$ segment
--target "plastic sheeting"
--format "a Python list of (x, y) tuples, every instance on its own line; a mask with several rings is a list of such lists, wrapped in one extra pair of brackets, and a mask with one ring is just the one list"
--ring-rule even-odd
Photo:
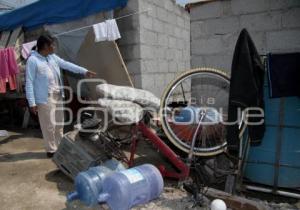
[(4, 14), (0, 16), (0, 31), (12, 30), (20, 26), (24, 27), (26, 29), (31, 29), (36, 28), (42, 25), (49, 24), (61, 23), (82, 18), (96, 13), (101, 12), (112, 10), (116, 8), (122, 7), (126, 6), (128, 0), (74, 0), (70, 1), (62, 0), (41, 0), (27, 6), (19, 8), (10, 12)]

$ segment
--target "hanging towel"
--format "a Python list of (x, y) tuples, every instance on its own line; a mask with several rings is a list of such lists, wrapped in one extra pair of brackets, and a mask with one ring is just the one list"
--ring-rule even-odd
[(268, 54), (268, 67), (269, 87), (270, 97), (273, 98), (293, 96), (300, 96), (300, 53), (287, 53), (285, 54)]
[[(247, 108), (257, 108), (264, 109), (263, 91), (264, 77), (265, 71), (259, 55), (253, 42), (249, 34), (246, 29), (243, 29), (240, 34), (235, 49), (232, 63), (231, 72), (229, 100), (228, 122), (236, 122), (238, 115), (238, 109), (243, 110)], [(237, 151), (239, 147), (239, 133), (238, 122), (233, 125), (227, 125), (227, 140), (229, 151)], [(248, 125), (249, 135), (252, 143), (259, 144), (264, 136), (265, 124), (263, 123), (258, 125)], [(252, 123), (264, 121), (264, 117), (252, 117), (247, 120)], [(261, 114), (257, 111), (251, 110), (250, 114)]]
[(121, 36), (115, 19), (109, 19), (111, 20), (106, 20), (105, 22), (107, 26), (107, 40), (110, 41), (114, 41), (121, 38)]
[(31, 51), (34, 46), (36, 46), (37, 42), (36, 39), (35, 41), (29, 42), (22, 45), (22, 47), (21, 54), (24, 59), (27, 59), (30, 55)]
[(105, 41), (108, 40), (107, 33), (107, 24), (104, 22), (100, 22), (102, 23), (94, 24), (93, 26), (95, 37), (95, 42)]

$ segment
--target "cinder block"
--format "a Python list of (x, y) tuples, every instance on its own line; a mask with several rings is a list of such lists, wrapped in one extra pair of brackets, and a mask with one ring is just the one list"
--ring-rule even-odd
[(221, 1), (215, 1), (206, 3), (202, 4), (199, 4), (191, 8), (191, 19), (192, 21), (197, 20), (201, 20), (210, 18), (214, 18), (219, 17), (221, 16), (223, 12), (223, 8), (222, 3)]
[[(184, 49), (185, 48), (184, 43), (185, 42), (181, 39), (176, 39), (176, 43), (177, 49)], [(184, 58), (183, 56), (182, 59)]]
[(175, 49), (172, 49), (170, 48), (166, 50), (166, 59), (169, 60), (175, 60), (176, 59), (175, 54)]
[(231, 3), (231, 1), (223, 1), (223, 6), (222, 4), (223, 8), (223, 16), (232, 16)]
[(153, 45), (157, 45), (158, 41), (158, 36), (156, 32), (154, 32), (147, 30), (141, 30), (141, 43), (144, 44)]
[(159, 68), (157, 60), (149, 60), (143, 59), (141, 62), (141, 69), (142, 75), (152, 73), (159, 72)]
[(174, 34), (174, 27), (170, 24), (166, 23), (165, 26), (165, 33), (168, 35), (173, 36)]
[(183, 57), (183, 54), (181, 49), (179, 50), (174, 50), (175, 52), (175, 58), (177, 61), (181, 61)]
[(245, 14), (255, 13), (264, 11), (268, 11), (270, 6), (270, 0), (245, 0), (231, 0), (231, 8), (234, 15)]
[(155, 47), (154, 51), (155, 49), (155, 59), (165, 59), (166, 57), (166, 48), (164, 47)]
[[(266, 34), (265, 32), (253, 32), (251, 31), (249, 32), (254, 43), (256, 47), (258, 52), (261, 54), (265, 54), (267, 53), (267, 49)], [(233, 48), (235, 46), (234, 44)]]
[(144, 89), (152, 92), (153, 88), (155, 85), (155, 81), (154, 81), (155, 79), (153, 74), (142, 74), (142, 88)]
[(140, 17), (140, 25), (141, 27), (146, 29), (151, 30), (153, 29), (153, 18), (145, 14), (141, 14)]
[(158, 34), (158, 45), (161, 46), (168, 46), (168, 35), (164, 34)]
[(288, 8), (299, 7), (300, 5), (300, 1), (298, 0), (272, 0), (270, 6), (270, 10), (283, 10)]
[(268, 51), (273, 52), (287, 52), (289, 51), (300, 50), (300, 30), (290, 30), (286, 31), (283, 31), (267, 32), (267, 47)]
[(241, 16), (241, 28), (246, 28), (250, 31), (260, 31), (277, 30), (281, 28), (281, 13), (277, 12), (270, 12), (272, 13), (253, 14), (249, 15), (245, 15)]
[(191, 44), (191, 48), (192, 54), (197, 55), (205, 55), (221, 53), (225, 51), (227, 49), (224, 49), (224, 45), (223, 45), (221, 37), (216, 37), (214, 38), (200, 39), (192, 40)]
[(128, 31), (124, 31), (122, 32), (121, 30), (121, 34), (122, 38), (118, 40), (118, 45), (120, 46), (125, 45), (129, 45), (136, 44), (140, 43), (140, 38), (139, 31), (135, 30), (132, 30)]
[(178, 70), (178, 66), (176, 61), (174, 60), (170, 61), (169, 60), (168, 67), (168, 72), (177, 72)]
[(167, 85), (172, 81), (174, 80), (176, 75), (178, 75), (178, 73), (169, 73), (165, 74), (166, 81), (166, 85)]
[(223, 50), (224, 48), (223, 54), (225, 54), (232, 53), (234, 50), (238, 37), (240, 33), (240, 30), (239, 32), (231, 34), (225, 34), (221, 36), (217, 36), (220, 37), (222, 39), (223, 45)]
[(177, 38), (181, 38), (184, 36), (182, 34), (183, 32), (182, 28), (177, 27), (179, 26), (174, 26), (174, 34), (173, 35)]
[(168, 41), (168, 45), (170, 49), (171, 48), (175, 49), (176, 47), (176, 38), (173, 37), (169, 37)]
[(121, 32), (131, 30), (137, 30), (139, 28), (140, 24), (139, 18), (136, 16), (128, 16), (130, 17), (119, 19), (118, 18), (117, 22), (119, 29)]
[(158, 64), (159, 72), (163, 73), (168, 72), (168, 61), (166, 60), (160, 60), (162, 59), (158, 60)]
[(190, 31), (188, 30), (183, 30), (181, 34), (182, 34), (182, 38), (185, 40), (189, 41), (190, 39)]
[(185, 67), (185, 62), (179, 62), (177, 63), (178, 67), (178, 71), (185, 71), (186, 70)]
[[(180, 28), (185, 28), (185, 21), (183, 17), (177, 16), (176, 20), (177, 22), (177, 26), (182, 27)], [(190, 22), (189, 20), (188, 22)]]
[(164, 24), (166, 24), (158, 19), (153, 19), (153, 31), (159, 32), (160, 33), (164, 33), (165, 31), (165, 29)]
[(133, 74), (135, 75), (130, 75), (132, 79), (133, 77), (134, 87), (137, 88), (142, 88), (142, 78), (141, 74)]
[(191, 65), (190, 58), (189, 60), (185, 62), (185, 69), (187, 70), (191, 69)]
[(215, 68), (223, 71), (227, 73), (230, 72), (231, 68), (232, 60), (233, 56), (231, 55), (208, 55), (210, 56), (205, 56), (203, 57), (206, 68), (207, 67)]
[(121, 48), (119, 49), (121, 49), (121, 53), (124, 59), (125, 60), (129, 60), (140, 59), (141, 57), (141, 50), (139, 45), (127, 45), (129, 46), (125, 46)]
[(185, 61), (189, 61), (190, 62), (191, 55), (190, 54), (190, 48), (188, 47), (189, 48), (183, 49), (183, 60)]
[(154, 48), (150, 46), (142, 44), (140, 46), (140, 52), (141, 56), (139, 56), (143, 59), (153, 59), (155, 57), (154, 54)]
[[(151, 0), (151, 2), (157, 6), (162, 7), (161, 0)], [(140, 1), (141, 0), (139, 0), (139, 1)]]
[(157, 6), (153, 4), (149, 4), (149, 5), (145, 7), (142, 11), (149, 10), (147, 13), (149, 13), (147, 14), (153, 18), (157, 18)]
[(188, 30), (189, 32), (190, 30), (190, 26), (191, 22), (190, 19), (186, 19), (188, 20), (184, 20), (184, 29)]
[(165, 9), (171, 12), (175, 11), (174, 10), (175, 5), (175, 1), (169, 0), (163, 0), (165, 1), (161, 1), (161, 2), (164, 6)]
[(283, 27), (287, 28), (300, 27), (300, 8), (294, 8), (289, 10), (288, 10), (283, 13), (282, 19), (282, 23)]
[(205, 65), (204, 60), (204, 56), (200, 56), (194, 55), (192, 54), (191, 64), (191, 68), (193, 68), (204, 67)]
[(192, 40), (199, 39), (197, 38), (202, 37), (208, 34), (207, 30), (206, 23), (205, 21), (192, 21), (191, 24), (190, 28), (191, 38)]
[(168, 13), (165, 9), (161, 8), (158, 7), (157, 10), (157, 18), (163, 21), (167, 21), (168, 19)]
[(163, 74), (155, 74), (154, 77), (155, 78), (154, 85), (155, 92), (154, 94), (158, 97), (160, 97), (162, 94), (164, 90), (166, 85), (165, 80), (165, 75)]
[(175, 13), (169, 12), (168, 13), (166, 21), (169, 23), (167, 24), (175, 25), (176, 27), (177, 23), (177, 15)]
[(208, 35), (220, 34), (233, 33), (237, 31), (241, 30), (239, 24), (239, 18), (237, 17), (227, 17), (223, 18), (211, 19), (205, 21), (205, 25), (204, 23), (203, 27), (204, 28), (202, 33)]
[(131, 60), (127, 62), (126, 63), (127, 68), (130, 74), (140, 74), (141, 72), (141, 63), (139, 59), (135, 60)]

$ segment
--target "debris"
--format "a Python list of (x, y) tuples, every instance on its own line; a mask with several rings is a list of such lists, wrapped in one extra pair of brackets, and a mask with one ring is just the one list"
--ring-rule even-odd
[(7, 131), (5, 130), (0, 130), (0, 137), (7, 137), (9, 135)]
[(211, 210), (226, 210), (227, 208), (227, 207), (224, 201), (220, 199), (216, 199), (212, 201), (211, 204)]

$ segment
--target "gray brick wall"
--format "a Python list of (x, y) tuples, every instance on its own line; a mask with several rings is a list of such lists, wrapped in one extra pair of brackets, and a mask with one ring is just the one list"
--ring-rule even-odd
[(230, 71), (234, 48), (239, 34), (242, 28), (247, 28), (260, 54), (265, 54), (271, 52), (300, 52), (300, 0), (228, 0), (226, 1), (216, 1), (208, 3), (194, 5), (191, 10), (191, 65), (193, 68), (201, 66), (208, 66), (222, 69), (229, 73)]
[(190, 68), (190, 15), (182, 8), (175, 4), (175, 0), (166, 0), (162, 1), (156, 0), (128, 0), (128, 6), (115, 15), (118, 16), (134, 12), (149, 10), (149, 12), (133, 16), (129, 18), (122, 19), (118, 21), (122, 37), (118, 43), (126, 64), (136, 87), (148, 90), (160, 97), (167, 84), (180, 72)]

